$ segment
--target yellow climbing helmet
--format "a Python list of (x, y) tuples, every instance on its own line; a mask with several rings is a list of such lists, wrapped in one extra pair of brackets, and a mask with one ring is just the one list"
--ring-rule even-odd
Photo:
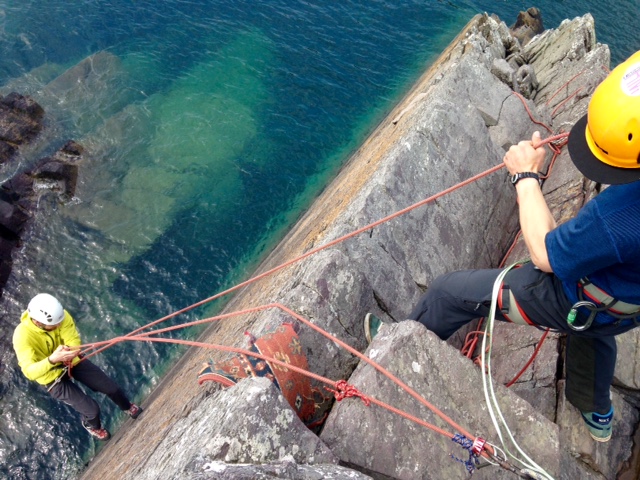
[(588, 113), (575, 124), (569, 136), (569, 150), (573, 163), (588, 178), (601, 183), (614, 184), (628, 183), (640, 179), (640, 50), (615, 68), (603, 82), (595, 90), (588, 106)]

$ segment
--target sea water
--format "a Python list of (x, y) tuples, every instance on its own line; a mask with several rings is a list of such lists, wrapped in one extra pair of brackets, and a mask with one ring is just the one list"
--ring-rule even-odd
[[(128, 332), (245, 280), (361, 143), (475, 13), (497, 13), (509, 26), (529, 4), (510, 1), (345, 0), (340, 2), (279, 0), (259, 1), (218, 0), (106, 1), (21, 0), (0, 2), (0, 94), (13, 90), (35, 97), (47, 111), (49, 141), (42, 150), (26, 151), (15, 166), (0, 166), (2, 180), (74, 138), (87, 149), (75, 198), (64, 205), (44, 196), (27, 243), (14, 257), (14, 271), (0, 303), (0, 477), (20, 479), (73, 479), (98, 448), (81, 427), (76, 414), (21, 376), (10, 343), (13, 329), (30, 297), (42, 290), (56, 295), (76, 319), (85, 342), (105, 340)], [(538, 2), (546, 28), (555, 28), (563, 19), (593, 13), (599, 42), (610, 44), (614, 66), (640, 47), (638, 1), (546, 1)], [(182, 351), (178, 347), (129, 343), (113, 347), (94, 359), (138, 402), (143, 400)], [(99, 397), (105, 424), (115, 430), (124, 419), (110, 402)], [(216, 310), (220, 304), (197, 309), (170, 322), (185, 321)], [(80, 74), (77, 65), (92, 54), (92, 73)], [(199, 332), (189, 331), (178, 334), (187, 339)]]

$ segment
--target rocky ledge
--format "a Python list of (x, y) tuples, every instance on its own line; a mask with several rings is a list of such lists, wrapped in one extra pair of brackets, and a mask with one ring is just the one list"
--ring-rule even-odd
[[(353, 156), (340, 174), (255, 274), (259, 274), (500, 164), (506, 148), (541, 128), (541, 121), (554, 133), (565, 131), (585, 112), (589, 97), (609, 67), (609, 48), (596, 42), (594, 22), (590, 15), (563, 22), (557, 29), (544, 31), (523, 46), (506, 25), (494, 17), (479, 14), (465, 28), (390, 115)], [(472, 434), (500, 444), (484, 403), (481, 370), (459, 351), (461, 335), (446, 344), (415, 322), (403, 321), (422, 292), (438, 274), (455, 269), (499, 266), (519, 230), (514, 192), (503, 168), (433, 202), (324, 250), (244, 288), (225, 308), (231, 312), (279, 302), (387, 369)], [(318, 436), (305, 427), (270, 381), (251, 378), (225, 390), (213, 383), (197, 384), (196, 374), (212, 352), (192, 349), (145, 402), (146, 411), (138, 421), (126, 423), (87, 468), (83, 478), (153, 479), (162, 478), (288, 478), (465, 479), (469, 473), (453, 456), (463, 459), (466, 452), (446, 437), (361, 399), (351, 397), (335, 404)], [(540, 338), (538, 330), (507, 326), (497, 329), (492, 362), (497, 399), (515, 440), (523, 451), (553, 478), (569, 479), (637, 478), (634, 473), (633, 436), (638, 426), (635, 332), (620, 337), (620, 359), (613, 395), (617, 413), (612, 441), (600, 445), (590, 440), (576, 410), (563, 400), (562, 336), (547, 340), (532, 366), (511, 389), (503, 386), (526, 362)], [(365, 394), (448, 431), (452, 428), (366, 363), (304, 325), (298, 334), (312, 372), (333, 380), (345, 379)], [(567, 219), (599, 188), (578, 175), (564, 149), (542, 189), (559, 222)], [(204, 334), (201, 341), (242, 346), (245, 329), (257, 336), (276, 325), (296, 321), (284, 311), (272, 308), (226, 321)], [(510, 458), (517, 474), (494, 465), (478, 469), (474, 479), (527, 478), (518, 462)], [(362, 318), (370, 311), (390, 322), (368, 347), (364, 336)], [(519, 243), (507, 261), (525, 254)], [(515, 96), (514, 89), (530, 98)], [(509, 451), (522, 458), (511, 445)]]

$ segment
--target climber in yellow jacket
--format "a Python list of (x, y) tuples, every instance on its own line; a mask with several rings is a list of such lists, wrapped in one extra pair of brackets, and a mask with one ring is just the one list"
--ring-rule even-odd
[[(142, 408), (130, 402), (120, 387), (98, 367), (88, 360), (81, 360), (79, 356), (80, 336), (73, 319), (56, 298), (46, 293), (42, 293), (33, 297), (14, 332), (13, 345), (20, 367), (25, 377), (40, 384), (55, 398), (74, 408), (81, 415), (83, 427), (94, 437), (100, 440), (108, 440), (111, 434), (102, 426), (100, 418), (100, 409), (96, 401), (81, 390), (74, 382), (80, 382), (92, 390), (105, 394), (122, 410), (135, 419), (142, 412)], [(68, 376), (68, 364), (72, 366), (73, 379)]]

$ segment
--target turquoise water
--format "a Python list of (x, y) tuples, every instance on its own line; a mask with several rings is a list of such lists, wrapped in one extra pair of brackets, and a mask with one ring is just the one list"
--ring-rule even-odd
[[(72, 137), (85, 146), (89, 154), (82, 166), (77, 198), (65, 206), (45, 198), (28, 245), (16, 256), (14, 273), (2, 299), (0, 390), (0, 476), (19, 479), (73, 478), (96, 450), (71, 411), (50, 399), (21, 376), (9, 345), (12, 330), (29, 298), (40, 290), (56, 294), (77, 320), (85, 341), (104, 340), (127, 332), (248, 278), (256, 265), (430, 63), (476, 12), (495, 12), (510, 25), (527, 5), (519, 2), (425, 1), (379, 1), (307, 2), (286, 0), (263, 2), (166, 0), (161, 2), (29, 0), (10, 2), (0, 0), (0, 93), (16, 90), (33, 95), (47, 110), (51, 122), (43, 148), (25, 154), (18, 168), (25, 168)], [(596, 19), (598, 39), (612, 47), (613, 64), (640, 48), (637, 2), (539, 2), (547, 28), (590, 10)], [(96, 360), (136, 399), (142, 401), (180, 351), (161, 345), (129, 344), (112, 348)], [(114, 430), (123, 419), (105, 400), (105, 422)], [(93, 71), (78, 78), (78, 64), (91, 54)], [(0, 166), (1, 179), (16, 170)], [(202, 314), (202, 309), (178, 320)]]

